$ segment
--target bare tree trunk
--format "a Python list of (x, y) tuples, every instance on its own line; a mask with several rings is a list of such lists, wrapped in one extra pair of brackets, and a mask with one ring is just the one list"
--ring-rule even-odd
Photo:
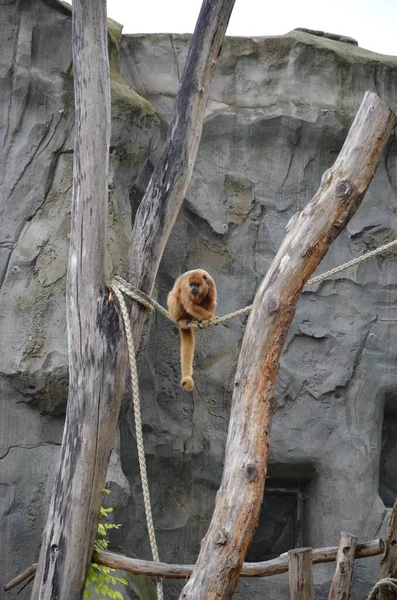
[(333, 167), (324, 174), (319, 191), (303, 211), (293, 217), (287, 227), (287, 234), (269, 270), (256, 295), (244, 337), (236, 374), (222, 483), (217, 494), (215, 510), (207, 533), (202, 542), (198, 559), (190, 579), (182, 591), (180, 598), (186, 600), (225, 600), (231, 598), (238, 582), (244, 558), (258, 520), (266, 473), (271, 422), (275, 401), (275, 385), (279, 368), (279, 360), (301, 290), (331, 244), (355, 212), (373, 176), (383, 149), (396, 120), (390, 109), (374, 93), (367, 93), (362, 103), (339, 156)]
[[(126, 352), (118, 315), (105, 287), (105, 267), (104, 260), (108, 188), (107, 184), (110, 119), (110, 100), (107, 40), (106, 0), (73, 0), (73, 48), (76, 107), (76, 132), (71, 240), (68, 272), (67, 305), (70, 375), (68, 406), (58, 472), (51, 502), (31, 600), (78, 600), (82, 595), (87, 569), (91, 556), (99, 513), (101, 491), (105, 481), (109, 457), (114, 437), (124, 383)], [(131, 247), (125, 273), (136, 285), (151, 291), (163, 250), (183, 200), (191, 174), (200, 138), (210, 84), (233, 5), (235, 0), (204, 0), (189, 52), (163, 154), (154, 172), (136, 218)], [(134, 340), (138, 343), (145, 312), (135, 303), (132, 310)]]
[[(191, 175), (201, 135), (204, 116), (211, 81), (235, 0), (204, 0), (188, 54), (176, 100), (173, 114), (163, 152), (153, 174), (136, 216), (128, 259), (123, 274), (125, 278), (137, 287), (147, 293), (151, 293), (163, 251), (176, 218), (182, 204)], [(138, 342), (145, 315), (145, 311), (139, 303), (133, 303), (131, 310), (134, 343)]]
[(113, 305), (109, 303), (105, 287), (105, 265), (104, 261), (108, 186), (108, 161), (110, 130), (110, 98), (107, 31), (106, 0), (87, 1), (73, 0), (73, 49), (76, 122), (72, 216), (67, 285), (67, 320), (69, 351), (69, 395), (59, 468), (45, 528), (39, 562), (32, 593), (32, 599), (43, 600), (59, 598), (78, 599), (82, 592), (96, 531), (101, 495), (113, 439), (119, 408), (117, 400), (109, 402), (109, 397), (120, 398), (120, 391), (114, 392), (126, 354), (118, 351), (122, 335), (117, 314)]

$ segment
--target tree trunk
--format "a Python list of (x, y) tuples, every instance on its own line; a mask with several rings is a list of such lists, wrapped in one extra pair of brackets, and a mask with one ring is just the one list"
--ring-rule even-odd
[[(106, 0), (91, 2), (73, 0), (73, 48), (76, 109), (76, 131), (72, 220), (67, 289), (67, 309), (70, 377), (68, 405), (59, 466), (43, 539), (38, 568), (32, 593), (32, 600), (76, 600), (81, 597), (96, 532), (101, 496), (114, 437), (124, 385), (126, 357), (125, 345), (117, 311), (105, 288), (105, 268), (104, 259), (108, 188), (107, 181), (110, 122), (110, 101), (107, 42)], [(190, 48), (163, 154), (154, 172), (137, 214), (125, 275), (139, 287), (151, 292), (163, 250), (183, 200), (191, 174), (200, 138), (210, 84), (233, 5), (235, 0), (204, 0)], [(145, 313), (139, 305), (134, 303), (132, 308), (134, 341), (138, 343)]]
[(120, 383), (120, 374), (126, 354), (118, 351), (122, 337), (118, 316), (114, 306), (108, 300), (105, 284), (105, 245), (108, 185), (108, 161), (110, 130), (110, 96), (107, 33), (106, 0), (87, 1), (73, 0), (73, 48), (76, 125), (72, 214), (67, 287), (67, 324), (69, 348), (69, 395), (59, 468), (44, 533), (39, 563), (33, 586), (32, 600), (78, 599), (84, 587), (87, 567), (92, 551), (107, 466), (113, 441), (113, 433), (117, 423), (119, 404), (117, 399), (109, 403), (109, 397), (119, 398), (122, 390), (113, 391)]
[(270, 429), (275, 402), (275, 387), (281, 353), (302, 287), (321, 260), (328, 248), (355, 212), (373, 176), (383, 149), (396, 120), (390, 109), (374, 93), (367, 93), (362, 103), (339, 156), (333, 167), (324, 174), (319, 190), (303, 211), (293, 217), (287, 227), (287, 233), (275, 258), (256, 295), (243, 341), (236, 374), (222, 482), (216, 498), (216, 505), (208, 531), (202, 542), (198, 559), (190, 579), (182, 591), (180, 598), (186, 600), (225, 600), (231, 598), (238, 582), (243, 561), (257, 523), (263, 494), (267, 465)]
[[(148, 294), (152, 291), (159, 264), (169, 235), (182, 204), (191, 175), (201, 135), (204, 116), (211, 81), (235, 0), (204, 0), (189, 50), (174, 108), (173, 114), (163, 152), (152, 176), (136, 216), (127, 262), (122, 276), (135, 286)], [(131, 314), (134, 342), (138, 343), (145, 316), (145, 309), (139, 304), (134, 302), (131, 309)]]
[(357, 541), (357, 537), (347, 533), (341, 532), (340, 543), (337, 556), (337, 563), (328, 598), (328, 600), (347, 600), (350, 596), (350, 592), (353, 576), (354, 562), (356, 554)]

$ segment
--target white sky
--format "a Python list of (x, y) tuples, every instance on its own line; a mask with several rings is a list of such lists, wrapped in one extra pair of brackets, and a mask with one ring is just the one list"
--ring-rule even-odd
[[(239, 36), (256, 36), (284, 34), (297, 27), (302, 27), (346, 35), (355, 38), (362, 47), (385, 54), (397, 55), (397, 0), (334, 0), (330, 1), (312, 0), (279, 0), (266, 2), (266, 0), (236, 0), (227, 34)], [(108, 0), (108, 16), (124, 25), (123, 33), (150, 33), (157, 32), (180, 33), (191, 33), (194, 28), (201, 5), (201, 0), (141, 0), (137, 3), (133, 0)]]

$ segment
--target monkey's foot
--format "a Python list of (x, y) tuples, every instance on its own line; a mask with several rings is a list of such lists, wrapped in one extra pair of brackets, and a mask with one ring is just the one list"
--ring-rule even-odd
[(193, 390), (194, 386), (194, 382), (192, 377), (189, 376), (185, 376), (181, 381), (180, 383), (181, 387), (188, 391), (189, 391)]

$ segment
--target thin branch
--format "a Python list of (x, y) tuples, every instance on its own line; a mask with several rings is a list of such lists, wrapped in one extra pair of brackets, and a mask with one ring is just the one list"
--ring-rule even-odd
[(38, 563), (35, 563), (29, 567), (22, 573), (16, 577), (7, 584), (4, 587), (4, 591), (8, 591), (17, 586), (24, 581), (30, 577), (35, 575), (37, 569)]

